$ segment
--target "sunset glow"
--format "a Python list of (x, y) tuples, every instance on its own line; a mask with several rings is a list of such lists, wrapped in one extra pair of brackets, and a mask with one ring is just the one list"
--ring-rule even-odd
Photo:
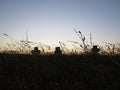
[[(92, 40), (94, 44), (99, 44), (105, 41), (108, 42), (120, 42), (120, 9), (120, 0), (0, 0), (0, 45), (1, 47), (6, 45), (7, 43), (11, 43), (15, 40), (19, 42), (21, 40), (26, 40), (26, 35), (25, 31), (27, 31), (28, 35), (28, 40), (34, 42), (41, 42), (47, 45), (54, 46), (52, 47), (59, 46), (59, 41), (60, 41), (64, 42), (67, 46), (68, 47), (72, 46), (72, 43), (68, 42), (69, 40), (74, 41), (76, 41), (82, 44), (81, 40), (78, 37), (75, 33), (74, 30), (75, 29), (82, 32), (84, 35), (88, 43), (89, 43), (90, 33), (92, 33)], [(8, 36), (10, 37), (6, 37), (3, 33), (10, 35)]]

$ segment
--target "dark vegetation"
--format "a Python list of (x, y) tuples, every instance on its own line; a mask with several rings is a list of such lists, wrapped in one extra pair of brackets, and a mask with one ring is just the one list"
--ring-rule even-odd
[[(8, 45), (8, 50), (9, 51), (0, 53), (0, 90), (95, 90), (119, 90), (120, 88), (120, 43), (114, 44), (109, 43), (105, 43), (105, 46), (94, 45), (92, 41), (92, 36), (90, 33), (90, 44), (87, 43), (86, 40), (85, 36), (79, 31), (75, 29), (74, 31), (81, 40), (82, 44), (78, 42), (74, 41), (70, 41), (76, 49), (69, 50), (64, 43), (59, 41), (60, 47), (56, 47), (54, 52), (50, 46), (41, 43), (37, 43), (31, 42), (26, 39), (26, 41), (15, 42), (11, 44)], [(34, 51), (32, 48), (33, 46), (37, 46), (39, 47), (34, 47)], [(10, 37), (6, 34), (3, 34), (8, 37)], [(83, 52), (79, 51), (80, 49), (84, 51)], [(14, 52), (14, 50), (18, 51), (19, 52)], [(79, 47), (76, 46), (77, 43)], [(46, 51), (50, 51), (50, 53), (48, 52)]]
[(120, 86), (120, 56), (118, 55), (113, 55), (115, 56), (109, 55), (56, 55), (44, 55), (40, 56), (28, 55), (24, 55), (4, 54), (0, 54), (0, 90), (91, 90), (95, 89), (96, 90), (119, 90)]

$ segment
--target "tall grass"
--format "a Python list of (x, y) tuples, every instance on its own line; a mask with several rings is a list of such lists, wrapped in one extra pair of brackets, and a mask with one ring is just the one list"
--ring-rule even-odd
[[(38, 47), (40, 49), (41, 53), (41, 55), (52, 54), (54, 54), (54, 50), (56, 49), (52, 49), (54, 48), (41, 42), (37, 42), (23, 41), (17, 41), (13, 39), (12, 38), (11, 43), (6, 43), (6, 47), (4, 47), (4, 50), (13, 51), (17, 51), (21, 54), (31, 54), (31, 51), (35, 48), (33, 47)], [(90, 33), (90, 43), (87, 43), (86, 37), (83, 35), (81, 31), (77, 31), (75, 28), (74, 31), (82, 42), (81, 44), (80, 41), (70, 41), (70, 40), (68, 41), (72, 43), (72, 48), (68, 48), (67, 44), (63, 42), (60, 41), (58, 42), (62, 51), (63, 54), (70, 54), (68, 55), (73, 54), (90, 54), (91, 52), (91, 51), (93, 44), (92, 40), (92, 36)], [(98, 45), (96, 45), (100, 47), (100, 52), (98, 52), (102, 55), (119, 55), (120, 53), (120, 44), (119, 42), (115, 43), (104, 42), (102, 46)]]

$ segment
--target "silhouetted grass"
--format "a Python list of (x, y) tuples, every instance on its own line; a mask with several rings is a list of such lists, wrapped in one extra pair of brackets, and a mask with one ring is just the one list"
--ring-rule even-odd
[(37, 90), (35, 89), (44, 90), (55, 90), (53, 89), (60, 90), (91, 90), (96, 89), (103, 90), (110, 90), (108, 89), (115, 90), (119, 90), (120, 86), (119, 87), (120, 79), (120, 56), (118, 55), (114, 56), (106, 55), (60, 55), (45, 55), (41, 56), (23, 55), (14, 55), (4, 54), (0, 54), (0, 90), (9, 90), (7, 89), (16, 90)]

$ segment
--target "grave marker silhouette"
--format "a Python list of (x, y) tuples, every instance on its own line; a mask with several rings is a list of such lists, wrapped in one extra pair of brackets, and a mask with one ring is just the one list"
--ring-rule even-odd
[(32, 55), (40, 55), (40, 50), (38, 50), (38, 47), (34, 47), (34, 50), (31, 51)]
[(101, 50), (96, 46), (98, 45), (94, 45), (92, 49), (91, 48), (92, 54), (99, 54), (97, 53)]
[(58, 55), (62, 55), (62, 50), (60, 50), (60, 47), (56, 47), (55, 49), (55, 53), (53, 54)]

